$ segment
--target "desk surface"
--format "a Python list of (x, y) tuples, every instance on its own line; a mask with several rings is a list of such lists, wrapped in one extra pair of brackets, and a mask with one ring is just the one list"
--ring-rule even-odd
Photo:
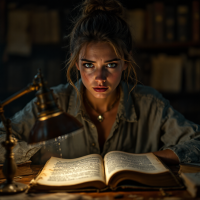
[[(45, 199), (52, 200), (57, 200), (55, 199), (64, 200), (96, 200), (113, 200), (117, 199), (124, 200), (159, 200), (163, 199), (166, 200), (195, 199), (199, 199), (197, 198), (192, 198), (190, 194), (185, 190), (171, 190), (169, 191), (137, 191), (122, 191), (112, 192), (90, 193), (56, 193), (52, 194), (48, 193), (44, 194), (35, 194), (37, 193), (31, 194), (26, 194), (24, 193), (12, 195), (7, 196), (9, 195), (0, 196), (0, 200), (21, 200), (25, 199), (36, 200), (47, 200)], [(38, 172), (42, 167), (43, 166), (37, 166), (33, 165), (32, 167), (34, 174), (32, 175), (23, 176), (14, 178), (14, 181), (23, 183), (28, 184), (35, 177)], [(1, 179), (0, 182), (1, 183), (5, 180)]]

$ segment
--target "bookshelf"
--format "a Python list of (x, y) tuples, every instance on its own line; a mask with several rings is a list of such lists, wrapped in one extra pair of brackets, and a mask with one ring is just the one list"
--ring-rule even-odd
[(184, 115), (186, 118), (199, 124), (200, 120), (200, 108), (199, 104), (200, 96), (200, 34), (200, 0), (184, 1), (175, 0), (173, 1), (143, 1), (132, 3), (126, 1), (129, 14), (127, 16), (135, 16), (135, 20), (127, 19), (133, 29), (132, 36), (135, 38), (133, 54), (138, 65), (137, 70), (140, 83), (146, 85), (152, 86), (162, 93), (165, 98), (168, 99), (173, 107)]
[(187, 41), (189, 42), (171, 42), (169, 43), (165, 42), (156, 44), (154, 43), (140, 43), (136, 44), (136, 48), (142, 50), (149, 50), (156, 49), (160, 50), (160, 49), (164, 51), (167, 49), (183, 49), (181, 48), (187, 49), (191, 47), (200, 47), (200, 42), (196, 42), (192, 41), (191, 42)]
[[(121, 0), (122, 4), (127, 8), (126, 20), (130, 23), (133, 30), (134, 43), (133, 55), (139, 67), (137, 68), (139, 80), (142, 84), (152, 86), (153, 69), (155, 68), (152, 59), (157, 64), (161, 55), (165, 55), (165, 60), (161, 62), (160, 67), (166, 70), (166, 66), (162, 65), (165, 61), (175, 62), (179, 62), (179, 67), (176, 71), (175, 78), (171, 77), (174, 73), (172, 68), (172, 75), (167, 79), (176, 81), (179, 85), (175, 91), (167, 91), (158, 89), (171, 103), (173, 107), (183, 114), (188, 119), (197, 123), (200, 123), (200, 107), (199, 103), (200, 97), (200, 83), (198, 83), (198, 75), (200, 81), (200, 63), (199, 59), (200, 53), (200, 18), (194, 16), (199, 16), (200, 0), (194, 0), (190, 1), (184, 0), (170, 0), (166, 1), (162, 0), (137, 1)], [(78, 13), (76, 7), (82, 2), (81, 0), (67, 1), (62, 0), (58, 2), (54, 0), (50, 1), (45, 0), (41, 1), (37, 0), (24, 1), (16, 0), (1, 0), (0, 5), (0, 100), (3, 100), (18, 90), (30, 83), (38, 67), (42, 68), (45, 76), (51, 87), (60, 83), (66, 83), (65, 70), (65, 60), (69, 56), (67, 46), (68, 42), (64, 40), (64, 36), (70, 33), (71, 25), (71, 21)], [(48, 26), (41, 26), (45, 24), (44, 19), (38, 26), (50, 30), (39, 33), (32, 32), (33, 28), (30, 22), (23, 22), (28, 28), (29, 37), (32, 38), (31, 43), (24, 43), (25, 48), (30, 48), (30, 52), (26, 55), (7, 52), (9, 31), (12, 23), (9, 18), (11, 10), (22, 10), (30, 13), (34, 13), (33, 17), (41, 19), (41, 16), (46, 19), (46, 23), (49, 24), (48, 20), (48, 16), (53, 17), (55, 28)], [(34, 93), (26, 97), (22, 97), (19, 101), (5, 108), (5, 114), (10, 117), (17, 111), (23, 108), (29, 100), (33, 99)], [(37, 34), (44, 34), (48, 40), (43, 37), (43, 41)], [(191, 87), (197, 88), (194, 91), (190, 91)], [(134, 16), (135, 19), (128, 19), (129, 16)], [(174, 36), (167, 38), (167, 33)], [(184, 34), (186, 30), (184, 39), (180, 39)], [(47, 34), (51, 31), (54, 36)], [(58, 32), (52, 32), (53, 28)], [(50, 76), (53, 72), (54, 77)], [(37, 29), (37, 23), (35, 23), (36, 29)], [(14, 85), (14, 88), (8, 85)], [(190, 78), (188, 74), (191, 74)]]

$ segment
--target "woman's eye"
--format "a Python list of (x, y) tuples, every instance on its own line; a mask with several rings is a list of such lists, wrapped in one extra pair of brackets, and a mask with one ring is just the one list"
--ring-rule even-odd
[(84, 63), (84, 65), (83, 63), (84, 67), (88, 68), (92, 68), (94, 65), (91, 63)]
[(106, 66), (110, 68), (114, 68), (118, 65), (115, 63), (110, 63)]

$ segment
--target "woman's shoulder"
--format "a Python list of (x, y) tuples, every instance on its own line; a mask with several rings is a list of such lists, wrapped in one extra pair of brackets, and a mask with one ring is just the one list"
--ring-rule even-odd
[(60, 84), (56, 86), (51, 87), (52, 90), (53, 88), (53, 92), (58, 95), (69, 95), (69, 93), (68, 92), (72, 90), (72, 88), (70, 84), (68, 83), (64, 84)]
[[(153, 88), (152, 87), (139, 84), (137, 84), (134, 88), (134, 85), (132, 84), (128, 84), (124, 82), (122, 86), (128, 88), (129, 91), (131, 91), (131, 96), (136, 100), (142, 101), (140, 100), (147, 101), (147, 100), (150, 101), (157, 103), (163, 104), (164, 105), (169, 104), (169, 101), (163, 97), (163, 96), (160, 92)], [(124, 88), (123, 91), (125, 91)]]

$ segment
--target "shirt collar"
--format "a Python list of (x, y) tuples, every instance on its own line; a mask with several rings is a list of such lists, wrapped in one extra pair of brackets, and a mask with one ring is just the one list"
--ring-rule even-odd
[[(136, 122), (137, 120), (137, 116), (134, 104), (133, 97), (129, 91), (130, 91), (128, 86), (126, 82), (121, 81), (120, 84), (120, 101), (118, 109), (118, 113), (117, 114), (119, 118), (119, 119), (123, 119), (129, 122)], [(130, 90), (132, 88), (131, 86)]]
[[(118, 122), (121, 119), (123, 119), (129, 122), (136, 122), (137, 120), (137, 116), (134, 104), (133, 97), (130, 92), (130, 95), (129, 92), (129, 88), (127, 85), (127, 83), (121, 81), (120, 84), (120, 100), (117, 115), (116, 121)], [(79, 96), (78, 96), (76, 91), (73, 88), (71, 96), (70, 97), (68, 110), (67, 112), (75, 117), (77, 117), (79, 114), (86, 118), (88, 117), (86, 113), (85, 108), (82, 102), (80, 102)], [(75, 85), (80, 93), (81, 95), (83, 92), (83, 84), (81, 78)]]

